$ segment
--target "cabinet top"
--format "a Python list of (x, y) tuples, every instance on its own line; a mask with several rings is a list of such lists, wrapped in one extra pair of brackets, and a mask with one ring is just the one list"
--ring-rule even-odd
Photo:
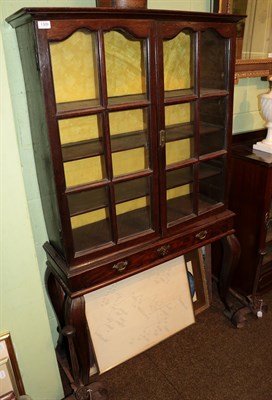
[(138, 19), (173, 20), (200, 22), (229, 23), (236, 23), (246, 16), (239, 15), (200, 12), (193, 12), (172, 10), (136, 9), (99, 8), (65, 8), (54, 7), (50, 8), (22, 8), (5, 19), (15, 28), (34, 20), (82, 19), (94, 19), (105, 18), (110, 19), (115, 18), (128, 19)]
[(247, 146), (239, 145), (241, 146), (234, 147), (233, 152), (233, 156), (237, 158), (243, 158), (249, 161), (257, 163), (262, 164), (269, 168), (272, 168), (272, 154), (261, 151), (256, 150), (251, 147)]

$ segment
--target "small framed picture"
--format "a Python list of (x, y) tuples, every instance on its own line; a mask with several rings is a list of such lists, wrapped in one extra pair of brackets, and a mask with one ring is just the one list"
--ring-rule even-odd
[(231, 13), (232, 5), (232, 0), (214, 0), (212, 1), (211, 2), (211, 7), (213, 10), (213, 12), (220, 13)]
[(209, 285), (207, 278), (208, 275), (204, 260), (205, 260), (205, 256), (206, 248), (200, 248), (202, 249), (197, 249), (189, 253), (185, 254), (185, 260), (186, 264), (189, 283), (193, 304), (194, 311), (195, 315), (196, 315), (208, 308), (210, 304)]
[(22, 380), (13, 346), (9, 332), (0, 333), (0, 400), (17, 400), (20, 396), (25, 394), (25, 392)]

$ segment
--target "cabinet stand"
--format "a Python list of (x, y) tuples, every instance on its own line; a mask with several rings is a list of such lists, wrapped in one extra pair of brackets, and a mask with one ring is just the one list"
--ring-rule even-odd
[[(90, 377), (90, 368), (95, 366), (95, 357), (93, 349), (91, 347), (88, 325), (85, 314), (85, 303), (84, 296), (73, 298), (65, 292), (59, 280), (54, 275), (52, 266), (49, 261), (46, 276), (46, 282), (47, 290), (59, 322), (59, 338), (56, 350), (57, 357), (63, 384), (66, 400), (101, 400), (108, 400), (107, 390), (102, 382), (97, 382), (91, 380), (96, 376)], [(239, 258), (240, 252), (240, 245), (234, 233), (222, 238), (218, 241), (221, 245), (222, 251), (222, 264), (220, 277), (218, 280), (218, 289), (220, 298), (225, 307), (224, 315), (238, 328), (242, 327), (244, 323), (246, 314), (254, 310), (250, 303), (246, 304), (244, 299), (232, 290), (228, 289)], [(240, 308), (233, 303), (233, 298), (240, 301)], [(211, 271), (206, 271), (211, 275)], [(207, 278), (211, 280), (211, 276)]]

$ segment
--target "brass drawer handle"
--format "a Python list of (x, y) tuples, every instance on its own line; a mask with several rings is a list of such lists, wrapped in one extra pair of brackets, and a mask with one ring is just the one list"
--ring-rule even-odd
[(170, 249), (170, 245), (165, 245), (157, 249), (157, 254), (158, 252), (159, 257), (163, 257), (167, 255), (168, 254)]
[(202, 230), (204, 231), (200, 231), (198, 234), (197, 233), (195, 237), (198, 239), (203, 240), (206, 238), (208, 231), (206, 230)]
[(128, 264), (128, 262), (126, 261), (121, 261), (116, 264), (114, 264), (112, 268), (118, 270), (116, 271), (121, 272), (125, 270)]

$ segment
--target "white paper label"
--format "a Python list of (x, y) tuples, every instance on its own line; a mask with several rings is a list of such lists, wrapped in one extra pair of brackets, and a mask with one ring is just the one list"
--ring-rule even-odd
[(3, 379), (5, 379), (6, 375), (4, 370), (1, 370), (0, 373), (0, 377), (1, 381)]
[(38, 21), (38, 29), (50, 29), (51, 27), (51, 22), (49, 21)]

